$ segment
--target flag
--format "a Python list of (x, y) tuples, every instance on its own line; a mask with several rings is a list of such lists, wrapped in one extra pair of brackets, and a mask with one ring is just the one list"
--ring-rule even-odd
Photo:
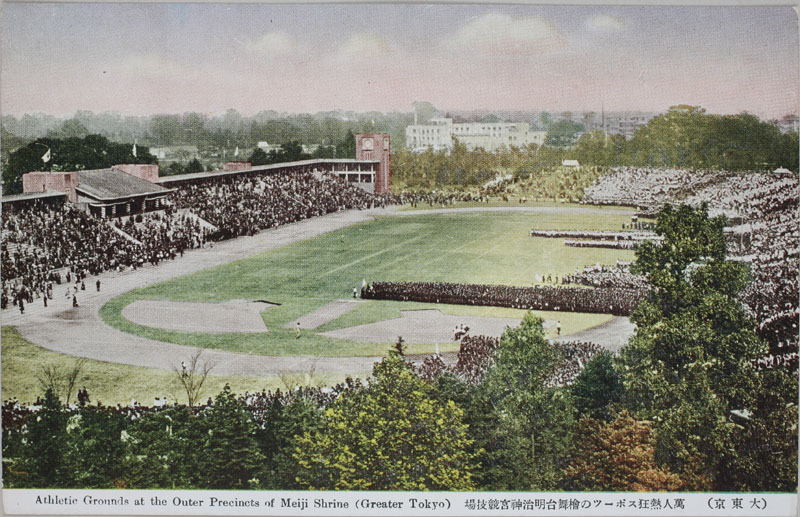
[(51, 151), (49, 147), (46, 152), (41, 158), (44, 163), (46, 163), (50, 161), (51, 157)]
[(238, 157), (239, 153), (239, 150), (238, 145), (235, 149), (235, 151), (234, 156)]
[(361, 285), (362, 289), (367, 286), (366, 280), (362, 278), (362, 283)]
[(132, 153), (134, 157), (137, 157), (137, 153), (136, 142), (134, 142), (132, 150)]
[(535, 274), (535, 278), (536, 282), (542, 282), (543, 280), (543, 279), (539, 274)]

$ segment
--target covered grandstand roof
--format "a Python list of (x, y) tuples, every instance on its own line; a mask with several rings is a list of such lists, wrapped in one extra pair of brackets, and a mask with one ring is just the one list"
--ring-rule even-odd
[(102, 201), (150, 195), (163, 195), (168, 193), (172, 190), (118, 170), (110, 169), (79, 170), (77, 191), (89, 197)]
[(60, 197), (66, 197), (66, 193), (58, 191), (48, 190), (49, 191), (41, 192), (25, 193), (9, 195), (4, 195), (0, 198), (0, 202), (7, 203), (5, 202), (11, 203), (30, 200)]
[(274, 170), (279, 170), (291, 167), (311, 166), (327, 164), (341, 164), (345, 165), (356, 164), (376, 164), (380, 162), (376, 160), (333, 159), (311, 159), (291, 162), (284, 162), (266, 165), (254, 166), (248, 169), (226, 171), (220, 170), (209, 172), (202, 172), (165, 176), (159, 178), (159, 184), (167, 184), (175, 182), (181, 182), (201, 178), (209, 178), (244, 174)]

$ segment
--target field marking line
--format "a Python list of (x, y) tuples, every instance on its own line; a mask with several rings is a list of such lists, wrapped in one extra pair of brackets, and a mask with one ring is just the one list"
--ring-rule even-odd
[(498, 243), (493, 246), (485, 250), (484, 252), (477, 255), (473, 258), (466, 263), (468, 264), (472, 264), (497, 249), (501, 244), (502, 243)]
[(438, 254), (438, 256), (434, 258), (427, 262), (428, 265), (439, 261), (444, 259), (450, 254), (456, 253), (465, 248), (479, 242), (485, 242), (485, 237), (481, 236), (471, 240), (455, 248), (452, 248)]
[(339, 266), (319, 275), (320, 278), (349, 267), (387, 252), (422, 238), (430, 234), (423, 235), (420, 235), (394, 245), (377, 252), (368, 255), (355, 260), (349, 263)]

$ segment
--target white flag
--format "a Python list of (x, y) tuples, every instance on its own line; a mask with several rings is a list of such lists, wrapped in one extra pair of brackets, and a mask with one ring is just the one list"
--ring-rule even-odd
[(41, 157), (42, 161), (45, 163), (49, 162), (51, 158), (51, 151), (49, 147), (45, 154)]
[(134, 142), (132, 150), (132, 153), (134, 157), (137, 157), (137, 153), (136, 142)]
[(362, 279), (362, 283), (361, 286), (363, 290), (364, 286), (365, 288), (367, 284), (365, 279)]
[(235, 149), (235, 154), (233, 155), (238, 157), (239, 153), (239, 150), (238, 145)]

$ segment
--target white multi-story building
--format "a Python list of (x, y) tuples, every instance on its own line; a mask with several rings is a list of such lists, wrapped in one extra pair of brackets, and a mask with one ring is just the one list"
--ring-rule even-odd
[(543, 131), (530, 131), (530, 124), (516, 122), (512, 123), (494, 122), (455, 123), (449, 118), (435, 118), (425, 125), (414, 124), (406, 127), (406, 148), (417, 153), (431, 148), (435, 151), (442, 150), (452, 150), (455, 138), (471, 150), (481, 148), (487, 151), (492, 152), (502, 147), (522, 147), (532, 144), (543, 145), (547, 133)]
[(622, 112), (610, 113), (608, 112), (603, 114), (594, 114), (590, 119), (586, 125), (586, 130), (600, 130), (605, 132), (610, 135), (622, 135), (627, 139), (631, 139), (637, 129), (648, 124), (658, 114), (654, 113), (634, 112)]

